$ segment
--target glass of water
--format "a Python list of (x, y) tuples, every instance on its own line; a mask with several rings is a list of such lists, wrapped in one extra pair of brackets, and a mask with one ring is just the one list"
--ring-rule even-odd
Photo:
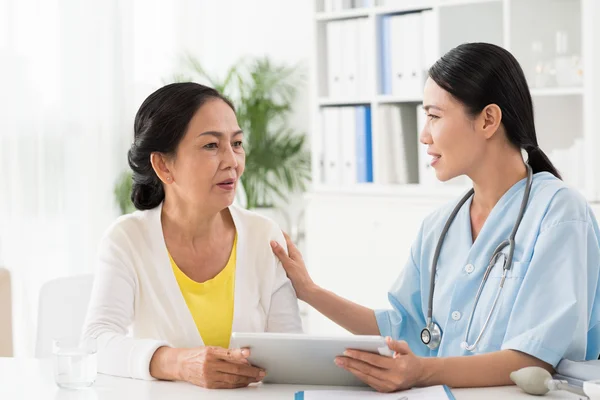
[(54, 366), (55, 380), (58, 386), (62, 388), (77, 389), (85, 388), (91, 386), (95, 381), (97, 374), (97, 361), (96, 359), (97, 347), (95, 339), (87, 339), (83, 340), (79, 338), (62, 338), (53, 341)]

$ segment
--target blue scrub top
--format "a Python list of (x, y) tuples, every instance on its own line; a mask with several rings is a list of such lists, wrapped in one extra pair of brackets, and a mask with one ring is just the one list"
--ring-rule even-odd
[[(574, 360), (597, 359), (600, 352), (600, 232), (591, 208), (580, 194), (549, 173), (543, 172), (534, 175), (530, 199), (516, 236), (514, 261), (489, 324), (477, 348), (472, 352), (461, 348), (476, 294), (491, 256), (497, 246), (509, 236), (517, 218), (527, 180), (520, 180), (503, 195), (491, 212), (475, 241), (472, 240), (470, 213), (471, 198), (460, 210), (446, 235), (437, 266), (432, 317), (442, 330), (441, 345), (432, 351), (421, 342), (420, 333), (426, 323), (431, 267), (434, 251), (444, 225), (458, 201), (446, 205), (426, 218), (411, 249), (411, 256), (388, 295), (393, 310), (376, 310), (376, 316), (381, 335), (407, 341), (412, 351), (421, 356), (454, 356), (493, 352), (505, 349), (513, 349), (529, 354), (554, 366), (563, 358)], [(494, 266), (478, 302), (468, 339), (469, 345), (474, 343), (492, 306), (502, 275), (502, 256)]]

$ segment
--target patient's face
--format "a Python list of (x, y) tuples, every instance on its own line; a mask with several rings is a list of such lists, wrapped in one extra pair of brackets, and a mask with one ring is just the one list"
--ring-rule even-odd
[(477, 163), (477, 154), (481, 153), (485, 145), (485, 139), (475, 131), (472, 118), (468, 115), (463, 104), (429, 78), (426, 83), (424, 93), (424, 106), (427, 116), (427, 120), (423, 130), (420, 135), (420, 142), (428, 146), (428, 152), (431, 156), (432, 165), (439, 180), (445, 181), (461, 175), (469, 174), (470, 169)]
[(236, 188), (245, 166), (245, 152), (243, 146), (243, 134), (239, 126), (234, 112), (223, 100), (215, 99), (207, 102), (198, 109), (188, 126), (187, 132), (177, 148), (175, 156), (170, 165), (174, 181), (173, 188), (188, 204), (204, 208), (209, 207), (217, 212), (231, 205), (234, 201)]

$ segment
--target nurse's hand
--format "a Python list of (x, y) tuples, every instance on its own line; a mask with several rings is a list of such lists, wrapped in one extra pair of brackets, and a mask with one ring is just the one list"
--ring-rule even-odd
[(307, 271), (302, 255), (286, 233), (284, 232), (289, 255), (286, 253), (284, 248), (275, 241), (271, 241), (271, 246), (274, 253), (280, 261), (294, 287), (297, 295), (300, 300), (306, 301), (309, 290), (315, 286)]
[(353, 350), (348, 350), (344, 353), (345, 357), (337, 357), (335, 361), (337, 365), (349, 371), (362, 381), (378, 391), (387, 393), (411, 388), (415, 386), (419, 386), (424, 376), (424, 366), (421, 358), (413, 354), (406, 342), (402, 341), (395, 341), (388, 337), (386, 340), (389, 348), (395, 352), (392, 358), (361, 351)]

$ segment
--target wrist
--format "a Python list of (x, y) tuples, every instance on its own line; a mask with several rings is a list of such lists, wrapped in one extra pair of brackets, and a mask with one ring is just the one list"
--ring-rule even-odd
[(298, 294), (298, 298), (303, 301), (309, 304), (310, 304), (312, 300), (318, 293), (321, 289), (319, 286), (314, 283), (314, 282), (311, 281), (305, 284), (304, 284), (302, 289)]
[(170, 364), (171, 374), (174, 380), (181, 381), (185, 381), (185, 376), (183, 372), (184, 366), (184, 357), (185, 349), (173, 349), (173, 358)]
[(151, 359), (150, 364), (150, 375), (156, 379), (165, 380), (181, 380), (181, 361), (180, 356), (181, 352), (180, 349), (176, 349), (164, 346), (157, 349)]
[(421, 376), (418, 382), (417, 381), (417, 386), (423, 387), (426, 386), (431, 386), (444, 384), (444, 380), (442, 376), (443, 370), (444, 358), (440, 357), (419, 357), (421, 364)]

